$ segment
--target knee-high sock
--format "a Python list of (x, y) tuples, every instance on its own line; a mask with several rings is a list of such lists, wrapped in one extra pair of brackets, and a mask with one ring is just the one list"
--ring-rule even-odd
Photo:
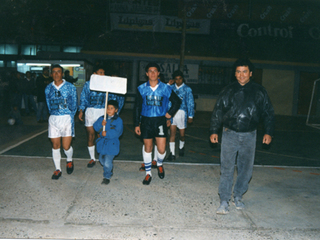
[(67, 150), (64, 149), (64, 152), (67, 157), (67, 162), (68, 162), (72, 161), (73, 153), (73, 149), (71, 145), (70, 148)]
[(179, 149), (182, 149), (184, 147), (185, 141), (181, 141), (180, 139), (179, 144)]
[(162, 166), (164, 158), (165, 158), (166, 154), (166, 152), (165, 152), (162, 154), (161, 155), (158, 151), (158, 157), (157, 166)]
[(153, 158), (156, 162), (158, 159), (158, 155), (157, 157), (158, 151), (156, 144), (154, 147), (154, 157)]
[(152, 156), (152, 152), (148, 153), (144, 151), (144, 147), (143, 150), (143, 159), (144, 161), (146, 174), (148, 174), (152, 175), (151, 172), (151, 168)]
[(175, 155), (175, 142), (170, 142), (169, 144), (170, 152), (173, 154), (171, 155)]
[(88, 145), (89, 156), (90, 154), (90, 159), (92, 159), (96, 161), (95, 156), (95, 145), (89, 147)]
[(61, 160), (61, 156), (60, 149), (52, 149), (52, 152), (53, 160), (56, 170), (60, 170), (61, 172), (61, 168), (60, 164)]

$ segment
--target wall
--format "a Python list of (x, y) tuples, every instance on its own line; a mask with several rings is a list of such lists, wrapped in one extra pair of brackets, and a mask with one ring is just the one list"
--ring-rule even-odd
[(262, 84), (266, 89), (273, 105), (274, 106), (275, 114), (291, 116), (292, 114), (293, 104), (294, 82), (294, 71), (284, 70), (267, 69), (263, 69), (262, 80)]

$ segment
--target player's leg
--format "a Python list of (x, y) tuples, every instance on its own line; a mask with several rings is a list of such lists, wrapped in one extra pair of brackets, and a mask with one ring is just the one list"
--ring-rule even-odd
[(153, 142), (153, 138), (148, 138), (150, 139), (143, 139), (144, 144), (143, 155), (143, 159), (145, 167), (146, 175), (145, 179), (143, 180), (143, 184), (145, 185), (149, 185), (151, 181), (152, 177), (151, 169), (152, 159), (152, 152)]
[(60, 150), (61, 144), (61, 137), (56, 137), (58, 138), (50, 138), (50, 139), (52, 143), (52, 156), (55, 167), (56, 171), (55, 169), (53, 176), (52, 174), (52, 179), (59, 179), (62, 173), (61, 172), (61, 154)]
[(179, 156), (184, 156), (184, 152), (185, 138), (185, 128), (183, 129), (179, 129), (180, 136), (179, 139)]
[(170, 131), (169, 146), (170, 152), (168, 158), (167, 156), (167, 161), (174, 161), (175, 159), (175, 138), (177, 127), (176, 125), (173, 125), (174, 123), (170, 125)]
[(95, 165), (96, 158), (95, 157), (95, 147), (94, 143), (95, 135), (95, 131), (93, 127), (94, 126), (88, 126), (87, 128), (86, 126), (87, 136), (87, 144), (90, 157), (90, 159), (91, 159), (87, 165), (87, 167), (91, 168), (92, 167)]

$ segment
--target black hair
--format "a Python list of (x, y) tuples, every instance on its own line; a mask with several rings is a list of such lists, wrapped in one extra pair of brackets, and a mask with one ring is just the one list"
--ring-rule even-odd
[(51, 71), (55, 68), (60, 68), (62, 71), (63, 74), (64, 70), (59, 64), (54, 64), (52, 65), (51, 66)]
[(254, 70), (254, 66), (249, 59), (238, 59), (234, 64), (233, 66), (234, 70), (235, 73), (236, 68), (240, 66), (247, 66), (249, 68), (249, 72), (253, 72)]
[(115, 109), (118, 109), (119, 105), (118, 107), (118, 102), (115, 100), (109, 100), (107, 104), (108, 105), (113, 105)]
[(145, 68), (145, 71), (148, 72), (149, 68), (152, 67), (156, 67), (158, 71), (159, 72), (160, 72), (160, 68), (158, 64), (155, 62), (150, 62), (150, 64), (149, 62)]
[(172, 74), (172, 78), (175, 79), (175, 77), (180, 76), (184, 79), (183, 72), (179, 71), (181, 70), (177, 70)]
[(99, 69), (103, 69), (105, 72), (105, 70), (104, 66), (100, 65), (95, 65), (93, 68), (93, 73), (96, 73)]

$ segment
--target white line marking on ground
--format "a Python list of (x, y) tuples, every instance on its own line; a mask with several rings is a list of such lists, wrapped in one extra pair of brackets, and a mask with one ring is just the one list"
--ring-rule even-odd
[(42, 135), (41, 134), (48, 131), (48, 129), (44, 130), (28, 138), (23, 140), (18, 143), (11, 146), (1, 151), (0, 150), (0, 155), (5, 152), (11, 150), (11, 149), (16, 147), (22, 144), (23, 143), (28, 141), (38, 136), (38, 135)]

